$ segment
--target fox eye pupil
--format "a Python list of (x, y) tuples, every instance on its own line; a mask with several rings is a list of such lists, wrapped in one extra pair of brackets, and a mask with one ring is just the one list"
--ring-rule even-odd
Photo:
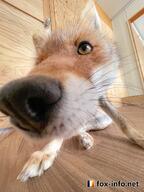
[(89, 48), (87, 44), (83, 44), (81, 47), (82, 50), (85, 51)]
[(83, 55), (85, 55), (91, 53), (93, 48), (91, 44), (90, 43), (86, 41), (82, 41), (82, 43), (81, 41), (78, 47), (78, 51), (77, 49), (78, 54)]

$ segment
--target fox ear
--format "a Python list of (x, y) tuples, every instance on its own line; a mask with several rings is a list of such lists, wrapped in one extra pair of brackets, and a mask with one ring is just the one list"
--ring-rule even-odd
[(44, 28), (42, 32), (37, 33), (33, 34), (33, 43), (35, 47), (37, 53), (40, 53), (41, 49), (43, 46), (46, 40), (51, 34), (51, 22), (50, 18), (46, 18), (44, 22)]
[(95, 6), (95, 4), (93, 0), (88, 0), (85, 7), (82, 12), (81, 16), (81, 20), (84, 20), (81, 22), (84, 22), (97, 29), (101, 29), (101, 20), (99, 16), (98, 12)]
[(37, 53), (39, 54), (43, 45), (44, 45), (44, 38), (38, 34), (37, 33), (33, 34), (33, 38), (32, 36), (33, 40), (33, 43), (35, 47)]

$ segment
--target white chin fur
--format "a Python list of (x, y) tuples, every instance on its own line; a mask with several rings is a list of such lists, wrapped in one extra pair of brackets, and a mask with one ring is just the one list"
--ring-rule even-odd
[(69, 138), (78, 134), (82, 131), (85, 131), (91, 129), (102, 129), (106, 127), (111, 123), (111, 119), (103, 112), (99, 106), (98, 100), (99, 96), (96, 89), (89, 89), (93, 87), (93, 86), (89, 81), (83, 78), (78, 77), (74, 75), (69, 75), (69, 79), (65, 82), (64, 89), (63, 97), (59, 104), (59, 108), (55, 116), (53, 122), (46, 128), (52, 130), (52, 135), (65, 138)]

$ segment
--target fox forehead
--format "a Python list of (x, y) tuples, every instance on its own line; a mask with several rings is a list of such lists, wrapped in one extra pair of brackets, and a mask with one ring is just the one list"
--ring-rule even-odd
[[(92, 71), (101, 65), (103, 65), (108, 62), (112, 60), (113, 54), (115, 51), (115, 47), (113, 43), (105, 36), (101, 35), (98, 30), (93, 30), (89, 31), (86, 29), (77, 30), (79, 29), (77, 28), (67, 31), (58, 31), (54, 32), (48, 37), (44, 39), (43, 40), (42, 47), (41, 45), (40, 50), (37, 55), (36, 65), (32, 71), (31, 72), (32, 74), (49, 75), (54, 77), (60, 73), (64, 75), (65, 73), (70, 72), (82, 77), (87, 78), (89, 77)], [(86, 55), (79, 55), (77, 51), (79, 43), (83, 41), (87, 41), (91, 44), (93, 48), (92, 52)]]

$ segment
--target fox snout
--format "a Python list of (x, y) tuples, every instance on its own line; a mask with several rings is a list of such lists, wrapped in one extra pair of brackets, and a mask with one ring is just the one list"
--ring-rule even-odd
[(52, 112), (53, 111), (55, 106), (61, 98), (62, 96), (62, 89), (59, 81), (45, 76), (32, 76), (28, 77), (16, 80), (13, 81), (4, 86), (0, 91), (0, 110), (6, 114), (11, 117), (12, 124), (13, 123), (19, 128), (25, 131), (34, 132), (38, 134), (42, 134), (41, 133), (45, 127), (49, 120)]

